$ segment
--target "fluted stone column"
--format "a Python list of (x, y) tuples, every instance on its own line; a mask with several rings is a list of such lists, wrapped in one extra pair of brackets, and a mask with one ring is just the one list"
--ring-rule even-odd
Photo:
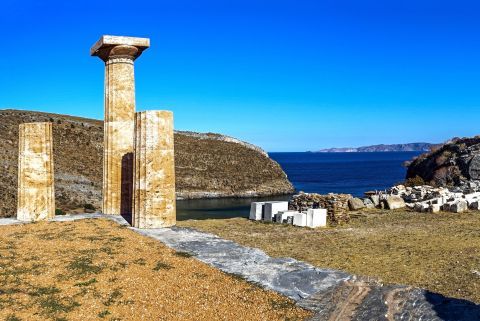
[(143, 51), (149, 47), (149, 38), (122, 37), (116, 36), (102, 36), (98, 42), (91, 48), (91, 55), (100, 57), (105, 63), (105, 90), (104, 113), (104, 148), (103, 171), (103, 214), (126, 215), (131, 214), (133, 179), (133, 154), (135, 99), (134, 61)]
[(136, 113), (135, 118), (135, 148), (134, 185), (133, 226), (140, 228), (156, 228), (172, 226), (176, 224), (175, 176), (174, 153), (173, 113), (169, 111), (145, 111)]
[(55, 217), (54, 177), (53, 166), (53, 150), (52, 127), (52, 123), (25, 123), (19, 125), (19, 145), (18, 174), (17, 219), (23, 221), (36, 221), (49, 219)]

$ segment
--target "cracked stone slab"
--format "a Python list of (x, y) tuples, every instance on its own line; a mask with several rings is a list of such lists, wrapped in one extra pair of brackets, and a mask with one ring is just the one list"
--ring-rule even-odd
[[(134, 231), (160, 241), (175, 250), (189, 253), (201, 261), (225, 272), (237, 275), (266, 289), (271, 290), (295, 300), (299, 306), (314, 312), (311, 321), (342, 321), (347, 320), (358, 321), (362, 320), (409, 321), (419, 320), (426, 321), (471, 321), (480, 320), (480, 306), (469, 301), (447, 297), (418, 288), (399, 285), (384, 285), (373, 279), (353, 275), (340, 271), (318, 268), (306, 263), (290, 258), (272, 258), (259, 249), (242, 246), (232, 241), (226, 240), (212, 234), (200, 232), (193, 229), (176, 227), (155, 229), (140, 229), (129, 227)], [(123, 217), (115, 215), (106, 215), (97, 213), (57, 216), (51, 221), (71, 221), (92, 218), (107, 218), (123, 225), (129, 225)], [(22, 223), (14, 219), (0, 219), (0, 225)]]

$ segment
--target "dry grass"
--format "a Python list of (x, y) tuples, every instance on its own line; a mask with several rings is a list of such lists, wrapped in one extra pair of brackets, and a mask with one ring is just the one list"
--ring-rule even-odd
[(25, 225), (0, 227), (0, 320), (214, 320), (302, 320), (311, 314), (295, 306), (292, 301), (272, 292), (266, 291), (233, 276), (229, 276), (190, 257), (167, 248), (159, 242), (136, 233), (107, 220), (84, 220), (80, 221), (60, 223), (46, 222)]
[(460, 214), (421, 214), (402, 211), (379, 211), (372, 214), (360, 213), (349, 225), (332, 228), (314, 230), (290, 226), (253, 222), (243, 219), (185, 221), (178, 224), (210, 232), (245, 245), (264, 249), (269, 255), (279, 257), (286, 256), (309, 262), (320, 267), (339, 269), (356, 274), (377, 277), (387, 283), (395, 283), (419, 286), (452, 297), (468, 299), (480, 303), (480, 212)]

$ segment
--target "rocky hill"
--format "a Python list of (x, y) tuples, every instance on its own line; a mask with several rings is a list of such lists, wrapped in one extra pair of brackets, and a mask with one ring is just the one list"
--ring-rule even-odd
[(392, 144), (388, 145), (384, 144), (368, 146), (357, 147), (353, 148), (349, 147), (345, 148), (335, 148), (323, 149), (316, 152), (330, 153), (335, 152), (401, 152), (418, 151), (422, 152), (425, 151), (429, 151), (432, 147), (436, 146), (435, 144), (425, 143), (409, 143), (405, 144)]
[(458, 186), (463, 185), (467, 182), (476, 181), (480, 180), (480, 135), (472, 138), (455, 138), (438, 147), (434, 148), (431, 152), (420, 155), (409, 164), (407, 172), (407, 179), (417, 179), (433, 186), (449, 186), (447, 185)]
[[(56, 192), (56, 206), (66, 211), (72, 210), (90, 204), (99, 210), (101, 206), (101, 196), (103, 133), (103, 121), (63, 115), (16, 110), (0, 110), (0, 148), (1, 152), (0, 163), (0, 216), (10, 216), (16, 213), (18, 138), (18, 127), (19, 123), (49, 121), (53, 123), (55, 186)], [(203, 134), (188, 132), (175, 132), (175, 157), (177, 198), (235, 197), (260, 196), (292, 193), (293, 188), (280, 166), (258, 147), (242, 142), (230, 137), (211, 133)]]

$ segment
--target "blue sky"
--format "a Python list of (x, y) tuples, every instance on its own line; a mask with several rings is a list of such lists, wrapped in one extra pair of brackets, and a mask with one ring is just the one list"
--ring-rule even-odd
[(269, 151), (302, 151), (330, 147), (356, 146), (383, 143), (404, 143), (417, 141), (440, 142), (455, 136), (471, 136), (480, 134), (480, 25), (478, 1), (301, 1), (226, 0), (222, 1), (78, 1), (24, 1), (2, 0), (0, 7), (0, 108), (15, 108), (76, 115), (103, 119), (103, 63), (97, 58), (88, 56), (90, 47), (103, 34), (151, 37), (151, 46), (136, 62), (136, 83), (137, 109), (168, 109), (174, 111), (176, 129), (223, 133), (254, 143)]

